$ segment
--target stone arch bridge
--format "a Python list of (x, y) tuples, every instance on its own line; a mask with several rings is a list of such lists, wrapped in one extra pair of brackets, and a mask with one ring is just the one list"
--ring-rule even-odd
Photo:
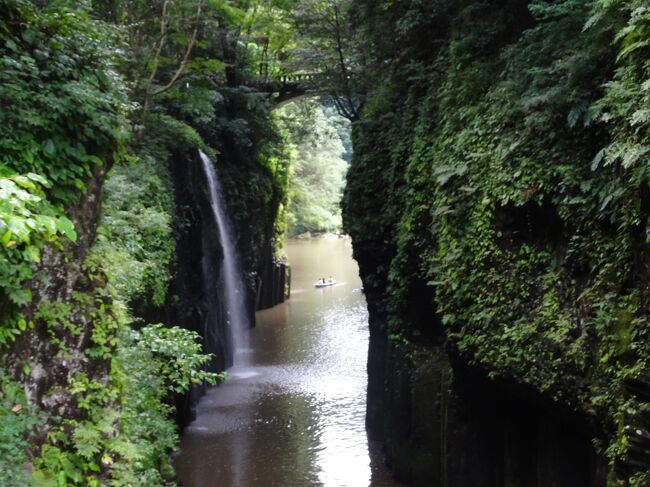
[(319, 95), (327, 92), (327, 86), (332, 81), (329, 75), (322, 73), (298, 73), (275, 76), (271, 76), (258, 78), (248, 83), (250, 87), (255, 88), (261, 91), (274, 95), (274, 102), (278, 107), (290, 101), (301, 97)]

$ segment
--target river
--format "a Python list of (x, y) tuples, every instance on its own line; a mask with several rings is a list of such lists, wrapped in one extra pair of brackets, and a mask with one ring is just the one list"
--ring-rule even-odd
[[(230, 369), (226, 383), (209, 391), (198, 404), (196, 420), (186, 428), (181, 440), (180, 452), (173, 458), (181, 485), (187, 487), (298, 487), (314, 486), (335, 487), (390, 487), (395, 485), (367, 438), (364, 425), (367, 381), (366, 368), (368, 341), (367, 311), (356, 264), (352, 258), (350, 240), (334, 238), (288, 241), (285, 249), (292, 267), (292, 291), (290, 300), (272, 309), (256, 313), (257, 325), (250, 333), (250, 366)], [(312, 285), (320, 278), (332, 275), (338, 282), (332, 287), (317, 289)]]

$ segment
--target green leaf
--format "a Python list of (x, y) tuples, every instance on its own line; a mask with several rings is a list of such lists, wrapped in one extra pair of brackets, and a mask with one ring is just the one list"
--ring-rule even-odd
[(86, 422), (79, 425), (74, 431), (73, 435), (76, 449), (79, 454), (85, 458), (90, 459), (101, 450), (101, 434), (95, 426), (92, 423)]
[(40, 250), (36, 247), (32, 245), (28, 245), (25, 249), (25, 254), (31, 262), (40, 262)]
[(56, 152), (56, 147), (54, 143), (51, 139), (47, 139), (43, 145), (43, 149), (45, 153), (49, 156), (54, 156)]
[(99, 165), (103, 165), (103, 162), (101, 158), (95, 155), (87, 155), (86, 158), (87, 162), (90, 162)]
[(70, 240), (73, 242), (76, 242), (77, 236), (73, 223), (66, 217), (59, 217), (56, 222), (57, 230), (62, 233)]
[(56, 219), (52, 217), (43, 215), (36, 215), (35, 219), (36, 223), (42, 227), (48, 233), (52, 235), (56, 233), (57, 227)]
[[(38, 183), (46, 187), (50, 187), (50, 185), (49, 181), (42, 176), (38, 174), (31, 172), (30, 172), (26, 174), (26, 177), (33, 181)], [(32, 155), (32, 159), (33, 161), (33, 157)]]
[(36, 186), (33, 181), (29, 178), (25, 176), (18, 176), (14, 178), (14, 180), (17, 184), (23, 188), (30, 190), (35, 190)]
[(8, 294), (11, 301), (20, 306), (27, 304), (32, 301), (32, 294), (31, 290), (21, 288), (9, 290)]
[(22, 34), (21, 36), (24, 41), (28, 44), (33, 44), (35, 40), (36, 36), (36, 33), (32, 30), (25, 30)]
[(8, 246), (12, 236), (12, 232), (9, 230), (8, 229), (0, 239), (1, 242), (6, 246)]
[(591, 166), (591, 171), (595, 171), (605, 155), (606, 151), (606, 148), (602, 148), (596, 155), (592, 161)]

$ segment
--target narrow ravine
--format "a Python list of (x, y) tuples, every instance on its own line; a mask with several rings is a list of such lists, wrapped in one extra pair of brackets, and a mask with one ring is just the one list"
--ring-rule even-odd
[[(232, 370), (227, 383), (208, 392), (198, 405), (196, 419), (184, 432), (180, 451), (175, 460), (181, 485), (188, 487), (218, 485), (222, 487), (287, 486), (396, 486), (373, 451), (365, 431), (368, 331), (366, 304), (349, 240), (333, 238), (287, 242), (286, 249), (292, 268), (292, 296), (288, 302), (257, 314), (257, 326), (249, 335), (252, 352), (250, 365)], [(339, 281), (333, 288), (318, 289), (312, 287), (316, 279), (333, 276)]]

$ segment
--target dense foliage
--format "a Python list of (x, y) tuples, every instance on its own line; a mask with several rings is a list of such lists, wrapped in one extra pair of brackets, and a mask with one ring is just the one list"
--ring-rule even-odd
[(123, 301), (137, 307), (138, 304), (148, 303), (159, 308), (165, 303), (169, 284), (174, 242), (172, 223), (173, 211), (169, 178), (162, 166), (149, 157), (134, 160), (128, 159), (114, 168), (105, 185), (104, 206), (102, 221), (93, 252), (101, 256), (105, 266), (114, 274), (116, 291)]
[[(0, 124), (4, 129), (0, 142), (0, 403), (2, 449), (0, 477), (1, 485), (166, 485), (174, 481), (168, 455), (178, 439), (170, 398), (201, 382), (215, 382), (213, 358), (204, 352), (205, 338), (174, 326), (173, 319), (163, 326), (146, 324), (175, 316), (180, 297), (172, 292), (179, 267), (177, 243), (196, 222), (197, 208), (182, 207), (172, 174), (189, 173), (199, 147), (217, 162), (240, 246), (250, 250), (243, 264), (252, 276), (262, 254), (271, 258), (284, 238), (291, 156), (286, 134), (271, 115), (277, 76), (296, 69), (286, 61), (298, 42), (293, 30), (297, 20), (296, 1), (252, 1), (157, 0), (152, 2), (0, 0), (0, 105)], [(333, 182), (327, 193), (332, 199), (340, 194), (342, 161), (332, 158)], [(328, 207), (328, 225), (335, 225), (336, 209)]]
[(4, 176), (2, 183), (2, 281), (3, 291), (0, 297), (3, 324), (0, 328), (3, 343), (18, 331), (12, 324), (23, 322), (10, 309), (29, 303), (32, 292), (21, 284), (32, 275), (30, 264), (39, 260), (43, 244), (47, 242), (56, 243), (57, 234), (66, 235), (68, 239), (76, 240), (72, 224), (63, 214), (64, 206), (75, 202), (86, 185), (85, 181), (102, 163), (103, 151), (118, 150), (128, 132), (124, 117), (125, 97), (122, 84), (118, 82), (112, 66), (113, 54), (102, 47), (109, 35), (106, 29), (98, 27), (82, 12), (66, 15), (66, 10), (53, 8), (41, 14), (27, 2), (9, 1), (2, 3), (3, 17), (0, 31), (2, 72), (0, 80), (0, 105), (11, 108), (0, 112), (0, 125), (5, 128), (0, 144), (0, 175)]
[[(626, 391), (626, 382), (647, 370), (650, 352), (648, 348), (647, 249), (648, 200), (647, 141), (648, 8), (637, 2), (549, 1), (501, 1), (496, 8), (486, 2), (468, 0), (460, 2), (393, 2), (380, 9), (372, 2), (356, 1), (358, 13), (367, 17), (365, 36), (377, 53), (366, 67), (368, 78), (380, 80), (366, 103), (355, 133), (355, 160), (349, 180), (346, 220), (349, 232), (360, 241), (380, 242), (390, 267), (378, 267), (366, 277), (368, 287), (386, 287), (391, 338), (407, 345), (442, 328), (452, 347), (465, 363), (478, 367), (490, 378), (517, 382), (599, 424), (599, 444), (613, 465), (623, 465), (635, 434), (636, 414), (648, 406)], [(429, 319), (409, 313), (415, 299), (431, 312)], [(623, 468), (619, 471), (641, 486), (643, 473)], [(369, 215), (383, 215), (379, 226)], [(385, 39), (397, 38), (399, 48)]]
[[(217, 376), (204, 370), (211, 357), (204, 352), (196, 334), (170, 325), (143, 326), (143, 319), (171, 305), (168, 290), (174, 267), (174, 235), (185, 222), (175, 217), (168, 163), (179, 155), (190, 160), (198, 147), (216, 156), (218, 140), (210, 148), (199, 134), (230, 140), (228, 149), (247, 151), (251, 175), (260, 174), (260, 187), (240, 185), (268, 206), (271, 230), (286, 186), (286, 166), (272, 159), (283, 150), (259, 140), (275, 138), (265, 98), (233, 80), (250, 70), (249, 47), (223, 32), (253, 31), (259, 23), (280, 36), (284, 30), (267, 26), (277, 9), (251, 20), (244, 5), (209, 2), (32, 2), (25, 0), (0, 1), (0, 65), (0, 103), (11, 110), (0, 111), (0, 124), (5, 128), (0, 143), (0, 368), (0, 435), (3, 440), (0, 480), (1, 485), (166, 485), (174, 481), (168, 456), (178, 440), (170, 397), (203, 382), (215, 383)], [(276, 49), (287, 42), (274, 39)], [(100, 200), (105, 205), (100, 219)]]
[(16, 312), (16, 307), (28, 303), (32, 296), (31, 291), (23, 286), (24, 281), (32, 277), (32, 264), (39, 261), (42, 249), (45, 244), (61, 244), (61, 240), (66, 238), (74, 241), (76, 237), (72, 222), (48, 203), (43, 192), (43, 187), (50, 184), (34, 172), (23, 175), (14, 175), (0, 178), (0, 229), (3, 247), (0, 256), (0, 278), (2, 293), (0, 300), (0, 309), (3, 310), (0, 329), (0, 343), (8, 344), (28, 326), (25, 317)]
[(25, 474), (24, 465), (26, 461), (29, 435), (38, 424), (44, 418), (33, 406), (29, 407), (24, 393), (19, 384), (7, 377), (4, 372), (0, 372), (0, 416), (3, 426), (0, 430), (0, 467), (3, 483), (10, 485), (21, 485), (24, 481)]
[(330, 232), (339, 232), (341, 227), (340, 204), (351, 148), (349, 144), (349, 123), (331, 108), (327, 108), (314, 101), (292, 103), (278, 110), (277, 122), (286, 140), (285, 144), (289, 159), (289, 204), (287, 210), (287, 230), (289, 237), (307, 233)]

